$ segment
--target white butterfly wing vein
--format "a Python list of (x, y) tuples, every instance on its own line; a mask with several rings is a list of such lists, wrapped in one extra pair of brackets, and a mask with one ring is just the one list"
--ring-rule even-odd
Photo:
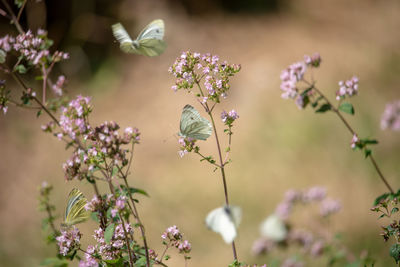
[(122, 44), (124, 43), (128, 43), (132, 44), (133, 42), (133, 41), (121, 23), (117, 23), (117, 24), (112, 25), (112, 29), (114, 37)]
[[(79, 200), (83, 198), (83, 193), (74, 188), (71, 192), (70, 192), (68, 201), (65, 213), (65, 219), (66, 219), (68, 214), (69, 214), (71, 209)], [(70, 196), (72, 196), (76, 193), (76, 196), (72, 197)], [(77, 190), (79, 192), (76, 192)]]
[[(230, 243), (237, 237), (237, 232), (236, 228), (239, 224), (241, 215), (240, 209), (236, 207), (233, 208), (237, 210), (233, 212), (234, 213), (229, 214), (225, 207), (221, 207), (212, 211), (207, 215), (206, 219), (206, 223), (209, 228), (215, 232), (221, 234), (221, 235), (226, 243)], [(235, 216), (240, 216), (236, 218)]]
[(188, 137), (199, 140), (206, 140), (210, 136), (212, 132), (212, 128), (211, 124), (207, 119), (203, 118), (197, 110), (193, 106), (187, 105), (183, 108), (180, 124), (180, 135), (184, 137)]
[(138, 36), (136, 40), (139, 41), (143, 39), (155, 39), (162, 40), (164, 36), (164, 33), (165, 29), (163, 20), (159, 19), (157, 20), (155, 20), (148, 24), (141, 32)]

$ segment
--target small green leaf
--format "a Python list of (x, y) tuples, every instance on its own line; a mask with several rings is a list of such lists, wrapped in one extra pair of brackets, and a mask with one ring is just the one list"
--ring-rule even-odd
[(28, 71), (27, 70), (24, 65), (20, 64), (21, 65), (17, 65), (14, 70), (20, 73), (20, 74), (24, 74)]
[(149, 197), (148, 193), (145, 191), (141, 189), (137, 188), (130, 187), (129, 190), (130, 193), (133, 194), (137, 193), (140, 194), (144, 195)]
[(341, 111), (342, 111), (349, 114), (354, 115), (355, 111), (354, 112), (354, 108), (352, 104), (347, 102), (343, 102), (339, 107), (338, 109)]
[(135, 266), (140, 267), (145, 267), (147, 262), (146, 258), (144, 256), (140, 258), (135, 262)]
[(399, 208), (395, 207), (393, 209), (392, 207), (391, 213), (395, 213), (399, 211)]
[(392, 258), (397, 262), (395, 263), (398, 263), (400, 259), (400, 244), (395, 244), (391, 246), (389, 253)]
[(112, 171), (112, 172), (111, 176), (114, 177), (115, 177), (118, 172), (118, 168), (115, 166)]
[[(124, 266), (124, 262), (123, 258), (119, 258), (117, 259), (107, 260), (103, 260), (107, 265), (105, 266), (110, 267), (122, 267)], [(136, 263), (135, 266), (137, 266)]]
[(364, 152), (365, 158), (368, 158), (372, 153), (373, 152), (369, 149), (365, 149)]
[(26, 0), (14, 0), (15, 5), (19, 8), (21, 8), (25, 1)]
[(326, 103), (322, 105), (314, 112), (319, 113), (323, 113), (327, 111), (331, 110), (331, 106), (327, 103)]
[(36, 116), (39, 117), (40, 117), (40, 116), (42, 113), (42, 109), (41, 109), (37, 112)]
[(387, 199), (387, 197), (391, 194), (389, 193), (385, 193), (381, 195), (376, 198), (373, 204), (373, 206), (376, 206), (377, 205), (382, 201), (386, 199)]
[(100, 222), (98, 216), (98, 212), (92, 212), (90, 216), (92, 220), (98, 223)]
[(112, 223), (108, 225), (104, 233), (104, 239), (107, 244), (109, 244), (113, 236), (115, 228), (115, 224), (113, 223)]
[(375, 139), (360, 139), (360, 140), (363, 144), (368, 145), (378, 144), (378, 141)]
[(5, 62), (6, 60), (6, 52), (4, 50), (0, 49), (0, 62), (1, 64)]

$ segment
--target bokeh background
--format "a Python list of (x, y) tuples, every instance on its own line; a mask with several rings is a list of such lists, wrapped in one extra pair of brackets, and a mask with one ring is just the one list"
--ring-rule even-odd
[[(357, 114), (349, 119), (362, 136), (376, 138), (381, 142), (373, 151), (390, 183), (396, 188), (400, 188), (399, 133), (379, 130), (380, 118), (386, 103), (399, 98), (400, 70), (400, 2), (396, 0), (337, 0), (333, 1), (289, 0), (211, 1), (181, 0), (115, 1), (73, 0), (68, 1), (29, 1), (21, 23), (33, 29), (46, 27), (57, 48), (70, 52), (72, 58), (54, 71), (66, 75), (69, 82), (67, 89), (70, 95), (82, 94), (92, 96), (94, 105), (92, 124), (115, 119), (122, 127), (135, 126), (142, 131), (142, 141), (136, 150), (130, 184), (148, 191), (150, 198), (140, 197), (139, 211), (146, 226), (150, 245), (158, 251), (162, 249), (160, 236), (167, 226), (176, 224), (193, 244), (191, 266), (226, 266), (231, 260), (231, 248), (216, 234), (205, 229), (204, 218), (210, 210), (223, 204), (223, 191), (219, 174), (190, 154), (181, 159), (177, 154), (178, 146), (174, 135), (178, 130), (182, 107), (189, 102), (200, 108), (191, 95), (182, 92), (174, 93), (170, 88), (175, 79), (166, 71), (181, 52), (187, 50), (214, 53), (232, 63), (240, 63), (243, 69), (233, 78), (229, 97), (218, 109), (236, 109), (241, 115), (234, 128), (232, 159), (227, 171), (231, 202), (242, 207), (244, 213), (237, 240), (239, 258), (249, 263), (264, 263), (284, 254), (274, 254), (259, 258), (251, 254), (252, 243), (258, 236), (259, 223), (273, 211), (287, 189), (302, 189), (317, 185), (326, 186), (329, 195), (342, 201), (343, 209), (326, 227), (333, 232), (342, 232), (344, 244), (357, 255), (367, 249), (377, 261), (377, 266), (395, 265), (388, 255), (388, 246), (379, 235), (380, 223), (370, 210), (374, 198), (385, 190), (373, 168), (360, 154), (350, 150), (351, 135), (333, 114), (315, 115), (311, 109), (299, 110), (293, 102), (280, 99), (280, 71), (294, 61), (302, 60), (304, 54), (320, 53), (323, 61), (315, 76), (319, 86), (333, 100), (338, 81), (357, 75), (360, 79), (359, 96), (352, 98)], [(61, 165), (70, 156), (63, 143), (40, 130), (40, 125), (47, 121), (46, 115), (37, 119), (34, 114), (26, 110), (11, 108), (6, 116), (0, 116), (0, 266), (38, 266), (43, 258), (54, 255), (54, 247), (45, 245), (45, 235), (40, 229), (43, 216), (37, 209), (38, 188), (44, 179), (55, 186), (52, 199), (60, 216), (63, 212), (68, 192), (74, 187), (79, 187), (89, 199), (93, 195), (88, 184), (64, 181)], [(164, 54), (155, 58), (123, 54), (112, 36), (110, 24), (121, 21), (134, 36), (148, 23), (157, 17), (165, 20), (168, 47)], [(84, 243), (92, 242), (93, 223), (80, 226), (85, 234)], [(201, 143), (203, 152), (216, 153), (213, 139)], [(170, 266), (184, 266), (181, 256), (173, 255)], [(4, 34), (12, 28), (3, 17), (0, 30)], [(309, 216), (300, 210), (297, 221), (307, 223)], [(324, 266), (325, 262), (308, 262), (306, 266)]]

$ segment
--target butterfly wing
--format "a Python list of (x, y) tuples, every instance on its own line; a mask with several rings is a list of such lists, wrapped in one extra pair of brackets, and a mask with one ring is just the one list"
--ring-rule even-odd
[(155, 39), (162, 40), (164, 36), (165, 30), (164, 20), (158, 19), (156, 20), (155, 20), (150, 23), (141, 31), (136, 40), (139, 41), (143, 40), (144, 39)]
[(212, 128), (211, 124), (207, 119), (203, 118), (200, 114), (195, 108), (190, 105), (186, 105), (183, 109), (181, 117), (180, 126), (180, 136), (192, 138), (198, 140), (206, 140), (210, 136), (212, 132)]
[[(211, 211), (206, 218), (206, 225), (212, 230), (217, 233), (221, 234), (222, 238), (226, 243), (230, 243), (236, 238), (237, 234), (236, 225), (232, 216), (232, 211), (227, 207), (221, 207)], [(236, 207), (235, 208), (240, 210), (240, 208)]]
[(86, 202), (87, 204), (87, 199), (83, 196), (82, 192), (75, 188), (70, 192), (68, 199), (67, 205), (65, 213), (64, 225), (69, 226), (85, 221), (89, 217), (89, 213), (85, 208)]
[(138, 50), (140, 54), (152, 57), (157, 56), (163, 53), (166, 48), (166, 44), (163, 40), (155, 39), (143, 39), (137, 41), (139, 45), (137, 50)]
[(135, 48), (134, 43), (134, 42), (129, 35), (121, 23), (117, 23), (113, 25), (112, 26), (112, 31), (114, 36), (118, 41), (120, 43), (120, 47), (123, 52), (128, 53), (132, 53), (139, 54), (139, 51)]

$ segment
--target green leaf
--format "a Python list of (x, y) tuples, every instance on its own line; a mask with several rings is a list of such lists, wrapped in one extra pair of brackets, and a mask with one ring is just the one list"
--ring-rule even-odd
[(40, 116), (42, 113), (42, 109), (41, 109), (37, 112), (36, 116), (39, 117), (40, 117)]
[(68, 265), (68, 261), (64, 259), (54, 258), (45, 258), (40, 264), (41, 266), (45, 266), (62, 267), (67, 267)]
[(111, 176), (114, 177), (115, 177), (118, 172), (118, 169), (115, 165), (114, 168), (113, 168)]
[(19, 8), (21, 8), (25, 1), (26, 0), (14, 0), (15, 5)]
[[(123, 258), (118, 258), (120, 259), (107, 260), (103, 260), (107, 265), (105, 266), (110, 267), (122, 267), (124, 266), (124, 262)], [(135, 266), (137, 266), (136, 263)]]
[(133, 194), (137, 193), (140, 194), (144, 195), (149, 197), (148, 193), (145, 191), (141, 189), (137, 188), (130, 187), (129, 190), (130, 193)]
[(367, 139), (360, 139), (360, 141), (366, 145), (369, 145), (378, 144), (378, 141), (375, 139), (369, 139), (365, 138)]
[(376, 198), (373, 204), (373, 206), (376, 206), (377, 205), (382, 201), (386, 199), (387, 199), (387, 197), (391, 194), (389, 193), (385, 193), (381, 195)]
[(104, 235), (104, 239), (107, 244), (109, 244), (113, 236), (115, 228), (115, 224), (113, 223), (111, 224), (109, 224), (106, 229)]
[(331, 110), (331, 106), (327, 103), (323, 104), (314, 112), (319, 113), (323, 113), (327, 111)]
[(392, 258), (397, 262), (395, 263), (398, 263), (400, 259), (400, 244), (395, 244), (391, 246), (389, 253)]
[(0, 49), (0, 62), (1, 64), (5, 62), (6, 60), (6, 52), (4, 50)]
[(140, 267), (145, 267), (147, 262), (146, 263), (146, 259), (144, 256), (140, 258), (135, 262), (135, 266)]
[(24, 74), (28, 71), (27, 70), (24, 65), (20, 64), (21, 65), (17, 65), (14, 70), (20, 73), (20, 74)]
[(339, 107), (338, 109), (341, 111), (342, 111), (349, 114), (354, 115), (355, 111), (354, 112), (354, 108), (352, 104), (347, 102), (343, 102)]
[(98, 212), (92, 212), (90, 215), (91, 219), (96, 222), (99, 223), (100, 222), (98, 216)]
[(391, 213), (395, 213), (399, 211), (399, 208), (395, 207), (393, 209), (392, 207)]
[(364, 152), (365, 158), (369, 157), (372, 153), (373, 152), (369, 149), (365, 149)]

